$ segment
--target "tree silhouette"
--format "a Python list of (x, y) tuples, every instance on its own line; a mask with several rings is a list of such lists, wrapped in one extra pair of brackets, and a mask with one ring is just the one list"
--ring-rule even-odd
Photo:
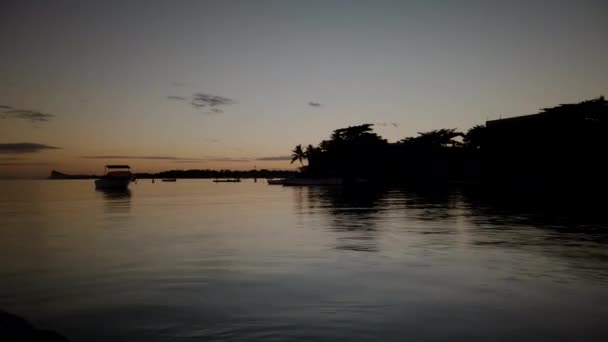
[(307, 158), (306, 153), (303, 149), (301, 144), (298, 144), (292, 151), (292, 158), (290, 164), (292, 164), (297, 160), (299, 160), (300, 164), (303, 165), (303, 160)]
[(306, 160), (307, 158), (309, 165), (311, 162), (311, 160), (315, 160), (318, 155), (321, 151), (320, 152), (320, 148), (316, 148), (311, 144), (310, 144), (306, 146), (306, 149), (304, 153), (305, 155)]
[(365, 124), (333, 130), (329, 140), (324, 140), (316, 147), (309, 145), (306, 148), (305, 154), (309, 164), (302, 171), (310, 175), (319, 176), (335, 176), (346, 177), (371, 176), (371, 174), (381, 166), (377, 163), (382, 161), (382, 157), (388, 144), (386, 140), (373, 132), (372, 124)]
[(484, 143), (486, 139), (486, 132), (487, 130), (485, 125), (476, 125), (468, 130), (464, 137), (463, 141), (466, 147), (475, 150), (479, 150)]
[[(379, 182), (406, 182), (425, 181), (429, 184), (454, 181), (501, 181), (510, 179), (515, 183), (533, 183), (551, 178), (560, 183), (564, 180), (603, 180), (608, 172), (603, 157), (608, 151), (608, 101), (601, 97), (591, 100), (542, 109), (538, 114), (491, 121), (472, 127), (464, 134), (454, 129), (438, 129), (426, 132), (420, 132), (414, 137), (407, 137), (395, 143), (389, 143), (373, 131), (373, 124), (363, 124), (334, 130), (328, 139), (321, 141), (318, 145), (296, 146), (292, 152), (291, 163), (299, 160), (302, 165), (300, 174), (310, 177), (339, 177), (356, 181), (360, 179), (375, 180)], [(308, 160), (307, 166), (302, 163), (304, 159)]]
[(462, 143), (455, 139), (459, 137), (463, 138), (464, 134), (453, 129), (439, 129), (426, 132), (419, 132), (417, 137), (409, 137), (401, 140), (400, 142), (407, 144), (415, 144), (424, 147), (441, 147), (439, 148), (457, 147), (461, 146)]

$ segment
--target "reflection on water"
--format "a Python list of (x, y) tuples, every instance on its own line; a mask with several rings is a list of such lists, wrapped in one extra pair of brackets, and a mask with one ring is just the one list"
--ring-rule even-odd
[(286, 188), (245, 181), (239, 184), (215, 184), (211, 182), (181, 180), (173, 185), (141, 183), (124, 193), (93, 192), (90, 181), (1, 182), (0, 195), (0, 306), (79, 341), (159, 341), (188, 339), (257, 341), (280, 340), (427, 340), (434, 341), (537, 340), (566, 341), (608, 340), (608, 329), (602, 319), (608, 316), (608, 221), (601, 200), (495, 194), (477, 189), (459, 189), (303, 187)]
[(120, 190), (96, 189), (96, 193), (102, 196), (104, 200), (104, 207), (105, 211), (109, 214), (114, 214), (114, 217), (122, 217), (115, 214), (121, 214), (128, 213), (130, 209), (131, 201), (131, 189)]
[(102, 194), (104, 198), (111, 201), (114, 200), (125, 199), (129, 199), (131, 196), (131, 190), (129, 189), (115, 189), (117, 190), (109, 189), (96, 189), (95, 191), (100, 194)]
[[(298, 189), (307, 194), (307, 208), (319, 210), (308, 211), (308, 216), (322, 213), (328, 216), (327, 228), (340, 233), (336, 237), (335, 248), (356, 251), (379, 251), (379, 246), (375, 242), (380, 234), (398, 235), (404, 232), (425, 236), (423, 244), (436, 248), (456, 248), (464, 241), (467, 248), (498, 248), (504, 250), (543, 254), (569, 264), (572, 269), (568, 272), (575, 272), (582, 276), (605, 281), (608, 277), (608, 249), (608, 218), (595, 200), (569, 199), (537, 196), (533, 198), (514, 198), (510, 195), (498, 196), (472, 189), (400, 189), (319, 187)], [(560, 280), (563, 274), (545, 274)], [(397, 226), (399, 231), (392, 230), (396, 220), (402, 220)], [(521, 265), (525, 272), (530, 265)], [(298, 196), (295, 201), (301, 201), (303, 196)]]
[[(327, 229), (337, 233), (335, 245), (336, 249), (359, 251), (377, 251), (375, 240), (379, 227), (375, 226), (378, 222), (377, 215), (382, 211), (379, 207), (383, 194), (380, 189), (363, 187), (355, 189), (331, 186), (329, 187), (316, 187), (302, 188), (294, 190), (298, 193), (303, 192), (307, 193), (307, 208), (313, 210), (312, 215), (321, 212), (328, 215)], [(296, 199), (296, 206), (301, 207), (299, 202), (303, 200), (299, 195)]]

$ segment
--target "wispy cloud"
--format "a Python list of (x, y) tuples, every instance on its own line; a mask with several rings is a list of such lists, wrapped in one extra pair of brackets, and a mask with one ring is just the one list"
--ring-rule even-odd
[(172, 156), (139, 156), (117, 155), (95, 155), (93, 156), (82, 156), (79, 158), (86, 159), (128, 159), (151, 160), (155, 160), (176, 161), (204, 161), (204, 159), (196, 158), (184, 158)]
[(18, 154), (35, 153), (40, 152), (46, 150), (52, 150), (60, 149), (62, 148), (43, 144), (24, 142), (19, 143), (0, 143), (0, 154)]
[(45, 165), (49, 165), (48, 163), (40, 162), (24, 162), (20, 163), (12, 162), (0, 162), (0, 166), (34, 166)]
[(378, 122), (373, 124), (380, 127), (386, 127), (390, 125), (390, 126), (395, 127), (395, 128), (399, 126), (397, 123), (393, 122), (388, 123), (386, 122)]
[(219, 108), (225, 106), (234, 104), (237, 102), (232, 99), (220, 96), (202, 93), (197, 93), (193, 95), (191, 103), (195, 108), (200, 109), (208, 109), (213, 112), (218, 113), (224, 112)]
[(207, 161), (220, 162), (248, 162), (252, 160), (245, 158), (241, 158), (221, 157), (211, 157), (206, 159)]
[(32, 110), (21, 109), (17, 109), (7, 105), (0, 105), (0, 118), (5, 119), (19, 119), (28, 120), (32, 122), (46, 122), (53, 118), (55, 115), (38, 111)]
[(220, 139), (214, 138), (205, 138), (204, 140), (205, 142), (214, 144), (215, 143), (220, 143), (221, 141)]
[(171, 162), (176, 163), (194, 163), (213, 162), (237, 162), (235, 163), (244, 162), (248, 162), (252, 161), (250, 159), (242, 158), (220, 157), (212, 157), (208, 158), (193, 160), (176, 160)]
[(204, 93), (195, 93), (192, 95), (187, 97), (183, 96), (173, 95), (166, 97), (171, 100), (181, 101), (189, 103), (191, 106), (205, 114), (216, 114), (224, 112), (223, 107), (237, 103), (234, 99), (229, 98), (221, 96)]
[(166, 97), (171, 100), (186, 101), (188, 100), (188, 98), (180, 96), (171, 95), (171, 96)]
[(255, 159), (258, 161), (279, 161), (290, 160), (293, 158), (291, 157), (286, 155), (284, 156), (277, 156), (261, 157)]
[(148, 156), (126, 155), (94, 155), (92, 156), (81, 156), (80, 158), (84, 159), (111, 160), (121, 159), (142, 160), (153, 160), (166, 161), (176, 163), (189, 163), (217, 161), (226, 162), (245, 162), (251, 160), (243, 158), (219, 157), (189, 158), (187, 157), (163, 156)]
[(321, 107), (322, 105), (322, 104), (318, 102), (317, 102), (312, 101), (308, 102), (308, 105), (312, 107)]

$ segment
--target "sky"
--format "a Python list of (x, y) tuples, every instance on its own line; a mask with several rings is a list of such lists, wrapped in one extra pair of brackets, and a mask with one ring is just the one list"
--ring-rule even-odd
[(490, 119), (536, 113), (540, 108), (585, 100), (608, 94), (608, 1), (185, 1), (43, 1), (0, 1), (0, 177), (45, 177), (53, 169), (71, 173), (100, 173), (107, 163), (131, 164), (138, 172), (193, 168), (230, 169), (293, 169), (286, 157), (296, 144), (317, 144), (336, 128), (374, 122), (376, 131), (391, 142), (437, 128), (467, 129)]

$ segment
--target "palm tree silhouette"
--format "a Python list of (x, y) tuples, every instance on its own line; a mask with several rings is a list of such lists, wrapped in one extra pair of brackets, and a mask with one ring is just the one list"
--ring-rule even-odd
[(316, 151), (315, 147), (311, 144), (307, 145), (305, 152), (306, 158), (307, 159), (309, 159)]
[(306, 153), (303, 149), (301, 144), (298, 144), (292, 151), (292, 158), (290, 163), (292, 164), (293, 163), (297, 160), (299, 160), (299, 161), (303, 167), (303, 160), (307, 158)]

